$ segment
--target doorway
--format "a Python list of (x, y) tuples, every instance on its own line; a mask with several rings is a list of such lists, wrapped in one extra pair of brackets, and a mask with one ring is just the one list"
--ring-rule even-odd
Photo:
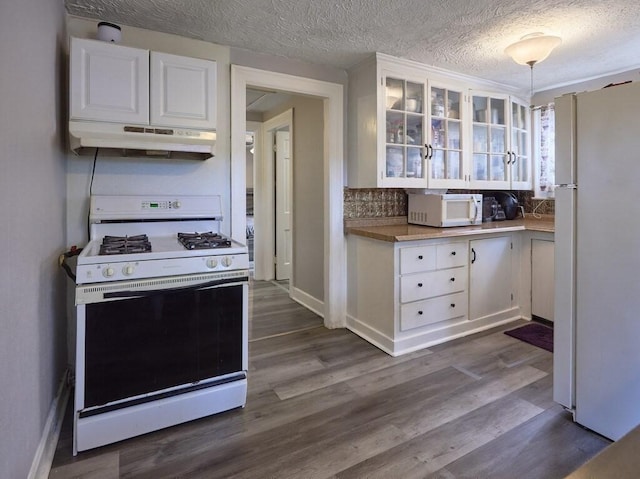
[(273, 171), (271, 178), (267, 178), (264, 187), (273, 189), (273, 232), (267, 231), (264, 237), (270, 235), (273, 239), (273, 249), (267, 240), (264, 246), (260, 244), (258, 250), (258, 256), (263, 254), (269, 257), (273, 254), (273, 264), (275, 269), (272, 274), (271, 268), (266, 268), (266, 278), (256, 277), (262, 279), (274, 278), (283, 285), (294, 284), (292, 263), (293, 259), (293, 223), (292, 219), (293, 179), (292, 171), (293, 153), (292, 145), (293, 137), (293, 110), (290, 109), (278, 115), (263, 123), (262, 128), (262, 135), (265, 140), (264, 157), (259, 160), (266, 171)]
[[(271, 89), (320, 98), (323, 103), (324, 133), (324, 142), (322, 168), (322, 201), (316, 206), (321, 209), (323, 217), (321, 233), (324, 241), (322, 269), (323, 299), (303, 298), (317, 301), (314, 305), (327, 327), (344, 327), (346, 322), (345, 240), (343, 230), (343, 189), (344, 185), (343, 168), (343, 125), (344, 113), (342, 85), (245, 67), (231, 65), (231, 145), (232, 159), (231, 163), (232, 177), (232, 237), (243, 242), (246, 234), (246, 219), (245, 214), (246, 198), (245, 175), (246, 171), (245, 146), (246, 120), (246, 86)], [(255, 208), (259, 208), (260, 198), (255, 196)], [(256, 237), (259, 232), (256, 224)]]

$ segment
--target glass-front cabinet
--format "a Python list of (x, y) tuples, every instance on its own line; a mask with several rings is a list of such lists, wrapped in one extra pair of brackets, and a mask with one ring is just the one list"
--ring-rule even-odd
[(458, 91), (432, 84), (429, 88), (430, 110), (430, 121), (429, 142), (427, 143), (428, 177), (429, 188), (465, 188), (467, 178), (464, 157), (465, 140), (462, 122), (464, 115), (464, 95), (462, 91)]
[(467, 180), (463, 152), (464, 138), (462, 124), (464, 95), (462, 91), (451, 90), (443, 86), (432, 84), (428, 81), (412, 81), (385, 75), (384, 80), (385, 128), (384, 138), (385, 150), (385, 161), (384, 176), (387, 184), (392, 183), (396, 186), (426, 188), (449, 188), (464, 187)]
[(472, 117), (472, 149), (471, 172), (471, 187), (482, 189), (522, 189), (531, 187), (529, 159), (529, 120), (528, 109), (526, 105), (506, 95), (486, 94), (479, 92), (473, 92), (471, 101)]
[(348, 135), (349, 154), (348, 183), (350, 188), (523, 189), (531, 188), (529, 107), (506, 94), (480, 91), (484, 84), (481, 80), (433, 70), (426, 66), (378, 53), (369, 60), (362, 63), (349, 70)]
[(390, 77), (385, 78), (385, 123), (386, 127), (384, 136), (385, 148), (385, 175), (387, 179), (409, 180), (406, 184), (417, 183), (416, 187), (423, 187), (425, 175), (424, 162), (427, 150), (425, 135), (425, 83), (414, 82)]

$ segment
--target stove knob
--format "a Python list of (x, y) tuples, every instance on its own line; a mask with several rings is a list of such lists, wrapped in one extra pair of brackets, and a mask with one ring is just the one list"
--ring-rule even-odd
[(226, 256), (222, 258), (222, 262), (223, 266), (227, 267), (231, 266), (231, 265), (233, 261), (231, 257), (227, 256)]
[(109, 267), (103, 269), (103, 276), (107, 278), (111, 277), (113, 276), (115, 272), (113, 268)]
[(178, 201), (173, 201), (171, 206), (173, 207), (171, 208), (177, 209), (181, 207), (181, 203)]
[(124, 275), (129, 276), (134, 273), (134, 267), (131, 265), (128, 265), (124, 266), (122, 271)]
[(215, 259), (213, 258), (209, 258), (211, 259), (208, 259), (206, 264), (208, 268), (213, 269), (218, 265), (218, 261)]

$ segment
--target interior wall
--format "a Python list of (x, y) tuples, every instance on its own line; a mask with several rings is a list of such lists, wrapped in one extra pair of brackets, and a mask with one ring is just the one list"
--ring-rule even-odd
[(324, 199), (324, 156), (324, 104), (322, 99), (295, 95), (292, 100), (263, 115), (265, 122), (289, 109), (293, 109), (293, 267), (294, 287), (306, 293), (320, 301), (324, 301), (324, 212), (322, 207)]
[(587, 80), (576, 83), (561, 86), (551, 89), (535, 93), (532, 99), (532, 105), (543, 105), (554, 101), (556, 97), (569, 93), (576, 93), (600, 89), (611, 83), (619, 83), (629, 81), (640, 81), (640, 71), (635, 70), (625, 72)]
[(0, 230), (0, 247), (4, 253), (3, 266), (0, 270), (0, 428), (2, 436), (0, 451), (0, 478), (22, 478), (27, 477), (45, 426), (45, 422), (66, 365), (64, 303), (65, 277), (57, 263), (58, 256), (65, 248), (65, 156), (62, 144), (64, 125), (61, 93), (65, 81), (63, 47), (65, 42), (63, 1), (25, 0), (17, 2), (2, 2), (0, 18), (0, 57), (4, 66), (0, 75), (0, 200), (2, 204), (2, 226)]
[[(144, 158), (107, 158), (98, 156), (92, 190), (93, 194), (195, 194), (218, 194), (222, 196), (225, 219), (220, 227), (224, 234), (230, 235), (232, 208), (230, 197), (231, 180), (230, 147), (230, 83), (229, 48), (202, 41), (122, 25), (122, 45), (217, 61), (217, 131), (216, 152), (214, 157), (204, 161), (150, 159)], [(68, 153), (68, 235), (70, 244), (84, 245), (87, 240), (87, 219), (89, 200), (89, 193), (93, 156), (78, 156)], [(70, 36), (94, 39), (98, 22), (68, 15), (67, 28)]]

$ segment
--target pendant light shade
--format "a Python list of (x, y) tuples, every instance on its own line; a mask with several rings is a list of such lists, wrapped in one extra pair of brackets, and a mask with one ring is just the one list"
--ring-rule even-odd
[(522, 37), (521, 40), (509, 46), (505, 49), (505, 53), (511, 57), (516, 63), (531, 66), (542, 61), (547, 58), (553, 49), (561, 43), (561, 38), (556, 36), (547, 35), (537, 32)]

